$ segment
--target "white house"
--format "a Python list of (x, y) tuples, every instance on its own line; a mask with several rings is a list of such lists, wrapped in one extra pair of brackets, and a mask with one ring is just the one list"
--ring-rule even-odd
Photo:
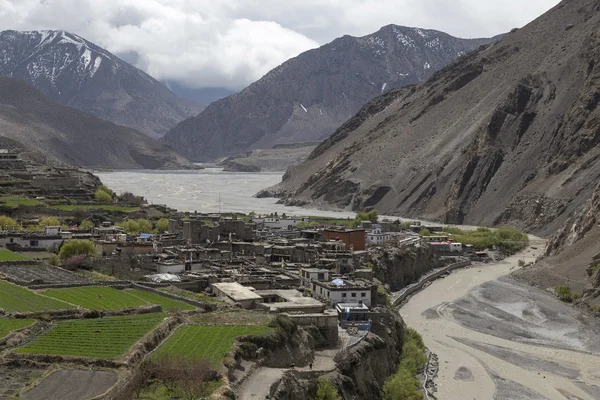
[(256, 217), (258, 218), (253, 218), (253, 222), (264, 227), (274, 229), (281, 229), (288, 230), (292, 229), (301, 222), (308, 222), (309, 220), (308, 218), (304, 218), (294, 217), (287, 218), (271, 217), (260, 218)]
[(329, 275), (330, 271), (326, 269), (310, 268), (301, 268), (299, 273), (303, 281), (308, 282), (312, 282), (313, 280), (322, 281), (329, 281)]
[(331, 306), (335, 306), (338, 303), (345, 303), (361, 301), (370, 308), (372, 303), (372, 290), (377, 288), (372, 282), (364, 280), (349, 281), (337, 278), (330, 282), (323, 282), (313, 281), (311, 287), (311, 293), (313, 297), (326, 303)]
[(366, 233), (367, 239), (367, 244), (383, 244), (392, 239), (395, 236), (390, 232), (382, 232), (381, 226), (373, 224), (371, 232)]

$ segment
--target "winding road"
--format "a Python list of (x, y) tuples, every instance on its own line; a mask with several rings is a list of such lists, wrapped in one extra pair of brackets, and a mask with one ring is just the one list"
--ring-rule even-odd
[(439, 357), (436, 398), (446, 400), (543, 400), (600, 400), (600, 323), (581, 314), (577, 309), (561, 302), (554, 296), (516, 281), (507, 276), (520, 260), (533, 261), (543, 252), (544, 240), (532, 237), (531, 248), (497, 263), (455, 271), (445, 278), (436, 281), (412, 298), (399, 310), (407, 325), (421, 333), (428, 348)]

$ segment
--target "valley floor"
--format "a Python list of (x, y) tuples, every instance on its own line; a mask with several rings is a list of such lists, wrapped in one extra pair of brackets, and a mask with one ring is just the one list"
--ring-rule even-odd
[(516, 267), (519, 260), (532, 261), (544, 250), (543, 240), (533, 239), (529, 249), (498, 263), (456, 271), (444, 279), (438, 280), (412, 298), (399, 310), (407, 325), (421, 333), (427, 346), (439, 357), (439, 372), (436, 382), (438, 389), (435, 398), (447, 400), (468, 400), (509, 399), (592, 400), (600, 398), (600, 342), (597, 338), (600, 331), (600, 323), (583, 315), (576, 309), (560, 301), (555, 297), (506, 276)]

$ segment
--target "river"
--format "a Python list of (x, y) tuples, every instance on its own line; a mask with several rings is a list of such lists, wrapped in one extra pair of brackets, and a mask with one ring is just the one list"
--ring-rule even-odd
[(229, 212), (284, 213), (291, 215), (309, 215), (341, 218), (354, 217), (356, 213), (316, 210), (294, 207), (276, 204), (277, 199), (271, 198), (258, 198), (252, 197), (260, 190), (273, 185), (281, 181), (283, 173), (279, 172), (246, 173), (232, 172), (226, 172), (219, 168), (208, 168), (201, 170), (185, 171), (133, 170), (129, 171), (101, 172), (95, 173), (102, 181), (107, 186), (118, 193), (128, 191), (146, 198), (150, 203), (163, 204), (181, 211), (196, 211), (206, 213), (222, 211)]
[(554, 296), (511, 279), (508, 275), (517, 265), (519, 260), (534, 261), (542, 252), (544, 242), (536, 238), (528, 250), (496, 264), (478, 266), (453, 272), (448, 277), (436, 281), (408, 301), (399, 311), (407, 324), (422, 334), (425, 343), (439, 358), (439, 374), (435, 381), (438, 386), (437, 398), (447, 400), (525, 399), (530, 400), (600, 400), (600, 322), (579, 312), (576, 308), (561, 302)]

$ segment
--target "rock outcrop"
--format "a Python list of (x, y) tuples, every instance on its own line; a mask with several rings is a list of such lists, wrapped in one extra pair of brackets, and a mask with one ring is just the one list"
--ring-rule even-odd
[(600, 176), (600, 89), (600, 5), (597, 0), (568, 0), (561, 3), (525, 27), (511, 32), (498, 41), (465, 56), (438, 72), (425, 84), (390, 92), (368, 104), (315, 150), (306, 162), (288, 171), (281, 184), (267, 192), (280, 194), (285, 204), (301, 204), (316, 207), (327, 205), (356, 210), (373, 207), (383, 214), (410, 216), (450, 223), (481, 225), (513, 224), (540, 235), (551, 235), (590, 198)]
[(204, 108), (198, 103), (179, 97), (158, 81), (104, 49), (74, 34), (63, 31), (33, 31), (23, 32), (8, 30), (0, 33), (0, 76), (21, 80), (36, 88), (50, 98), (66, 106), (73, 107), (90, 114), (137, 130), (154, 138), (160, 137), (182, 120), (198, 113)]
[[(374, 309), (372, 316), (372, 330), (363, 340), (356, 345), (342, 352), (336, 356), (336, 370), (323, 376), (334, 384), (344, 399), (367, 400), (381, 399), (381, 391), (386, 378), (396, 372), (401, 356), (402, 347), (404, 343), (404, 328), (402, 320), (396, 311), (387, 309)], [(271, 398), (279, 400), (295, 400), (314, 398), (317, 388), (316, 380), (320, 375), (308, 373), (287, 372), (284, 376), (271, 390)]]
[(357, 112), (364, 103), (391, 89), (425, 81), (435, 72), (457, 58), (495, 39), (459, 39), (438, 31), (389, 25), (370, 35), (359, 37), (344, 36), (319, 48), (307, 51), (275, 68), (259, 80), (240, 92), (211, 104), (197, 116), (183, 121), (165, 135), (164, 140), (182, 154), (195, 161), (206, 161), (235, 154), (252, 149), (271, 148), (273, 144), (321, 141), (334, 132), (337, 127)]
[(431, 247), (427, 245), (422, 245), (416, 248), (412, 246), (408, 247), (399, 247), (391, 244), (386, 246), (370, 248), (369, 253), (373, 267), (374, 277), (383, 283), (389, 285), (391, 291), (396, 291), (412, 283), (417, 282), (420, 277), (431, 270), (442, 266), (442, 263), (437, 260)]

